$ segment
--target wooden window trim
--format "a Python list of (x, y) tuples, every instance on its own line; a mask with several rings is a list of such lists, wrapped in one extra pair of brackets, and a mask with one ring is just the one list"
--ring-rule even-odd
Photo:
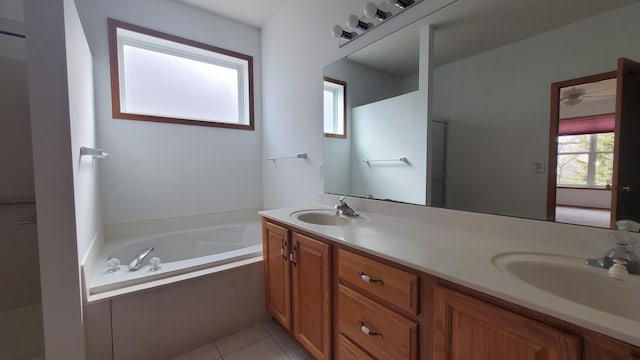
[(324, 81), (325, 81), (340, 85), (343, 87), (343, 130), (344, 130), (342, 135), (338, 134), (324, 133), (325, 137), (347, 139), (347, 83), (343, 81), (335, 79), (328, 77), (323, 77)]
[[(112, 115), (114, 119), (119, 119), (143, 121), (202, 126), (227, 128), (232, 129), (251, 130), (255, 130), (254, 117), (254, 93), (253, 70), (253, 57), (248, 55), (206, 44), (169, 34), (135, 25), (110, 18), (108, 18), (108, 33), (112, 105)], [(136, 114), (132, 113), (121, 112), (117, 38), (117, 28), (124, 29), (170, 41), (241, 59), (247, 61), (248, 72), (249, 118), (249, 124), (238, 124), (210, 121), (177, 118)]]

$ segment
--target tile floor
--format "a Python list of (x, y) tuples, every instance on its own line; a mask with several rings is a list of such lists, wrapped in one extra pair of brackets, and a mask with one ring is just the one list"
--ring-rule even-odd
[(286, 360), (303, 360), (308, 359), (306, 354), (289, 335), (284, 332), (282, 328), (272, 321), (268, 321), (239, 331), (225, 337), (181, 355), (172, 360)]

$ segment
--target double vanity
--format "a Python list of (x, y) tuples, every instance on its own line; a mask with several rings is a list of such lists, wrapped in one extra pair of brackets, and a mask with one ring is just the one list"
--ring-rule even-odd
[(421, 220), (367, 213), (352, 217), (338, 216), (333, 208), (283, 209), (263, 211), (263, 251), (265, 267), (267, 308), (276, 320), (316, 359), (582, 359), (587, 360), (640, 359), (640, 276), (632, 275), (625, 281), (610, 279), (606, 270), (585, 265), (585, 259), (603, 253), (591, 240), (581, 245), (574, 240), (561, 241), (565, 226), (550, 230), (533, 221), (518, 219), (520, 231), (527, 231), (514, 240), (510, 228), (492, 226), (491, 220), (452, 227), (444, 219), (448, 214), (425, 218)]

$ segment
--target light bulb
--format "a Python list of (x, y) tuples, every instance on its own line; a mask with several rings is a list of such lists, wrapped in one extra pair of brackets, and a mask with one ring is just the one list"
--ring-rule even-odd
[(382, 21), (386, 20), (389, 15), (387, 13), (380, 10), (378, 8), (373, 2), (368, 2), (365, 7), (364, 10), (364, 14), (367, 18), (371, 19), (375, 17), (376, 18), (381, 21)]
[(377, 6), (372, 2), (368, 2), (365, 6), (364, 10), (364, 14), (366, 17), (370, 19), (374, 18), (378, 10)]
[(355, 33), (347, 32), (343, 30), (343, 28), (339, 25), (334, 25), (332, 29), (332, 35), (336, 38), (342, 38), (347, 40), (351, 40), (357, 34)]

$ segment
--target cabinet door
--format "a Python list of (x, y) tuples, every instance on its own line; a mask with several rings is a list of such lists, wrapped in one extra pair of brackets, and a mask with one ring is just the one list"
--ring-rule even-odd
[(524, 359), (547, 360), (578, 360), (580, 352), (580, 338), (547, 325), (445, 288), (437, 287), (435, 293), (434, 360), (501, 360)]
[(265, 270), (265, 296), (267, 309), (277, 321), (281, 323), (287, 330), (291, 330), (291, 294), (290, 292), (291, 280), (290, 268), (288, 258), (290, 247), (289, 230), (283, 227), (264, 221), (263, 224), (263, 254)]
[(293, 321), (294, 327), (293, 336), (318, 360), (331, 358), (331, 299), (330, 276), (330, 246), (324, 243), (303, 235), (294, 232), (292, 238), (292, 260), (291, 264), (293, 276)]

